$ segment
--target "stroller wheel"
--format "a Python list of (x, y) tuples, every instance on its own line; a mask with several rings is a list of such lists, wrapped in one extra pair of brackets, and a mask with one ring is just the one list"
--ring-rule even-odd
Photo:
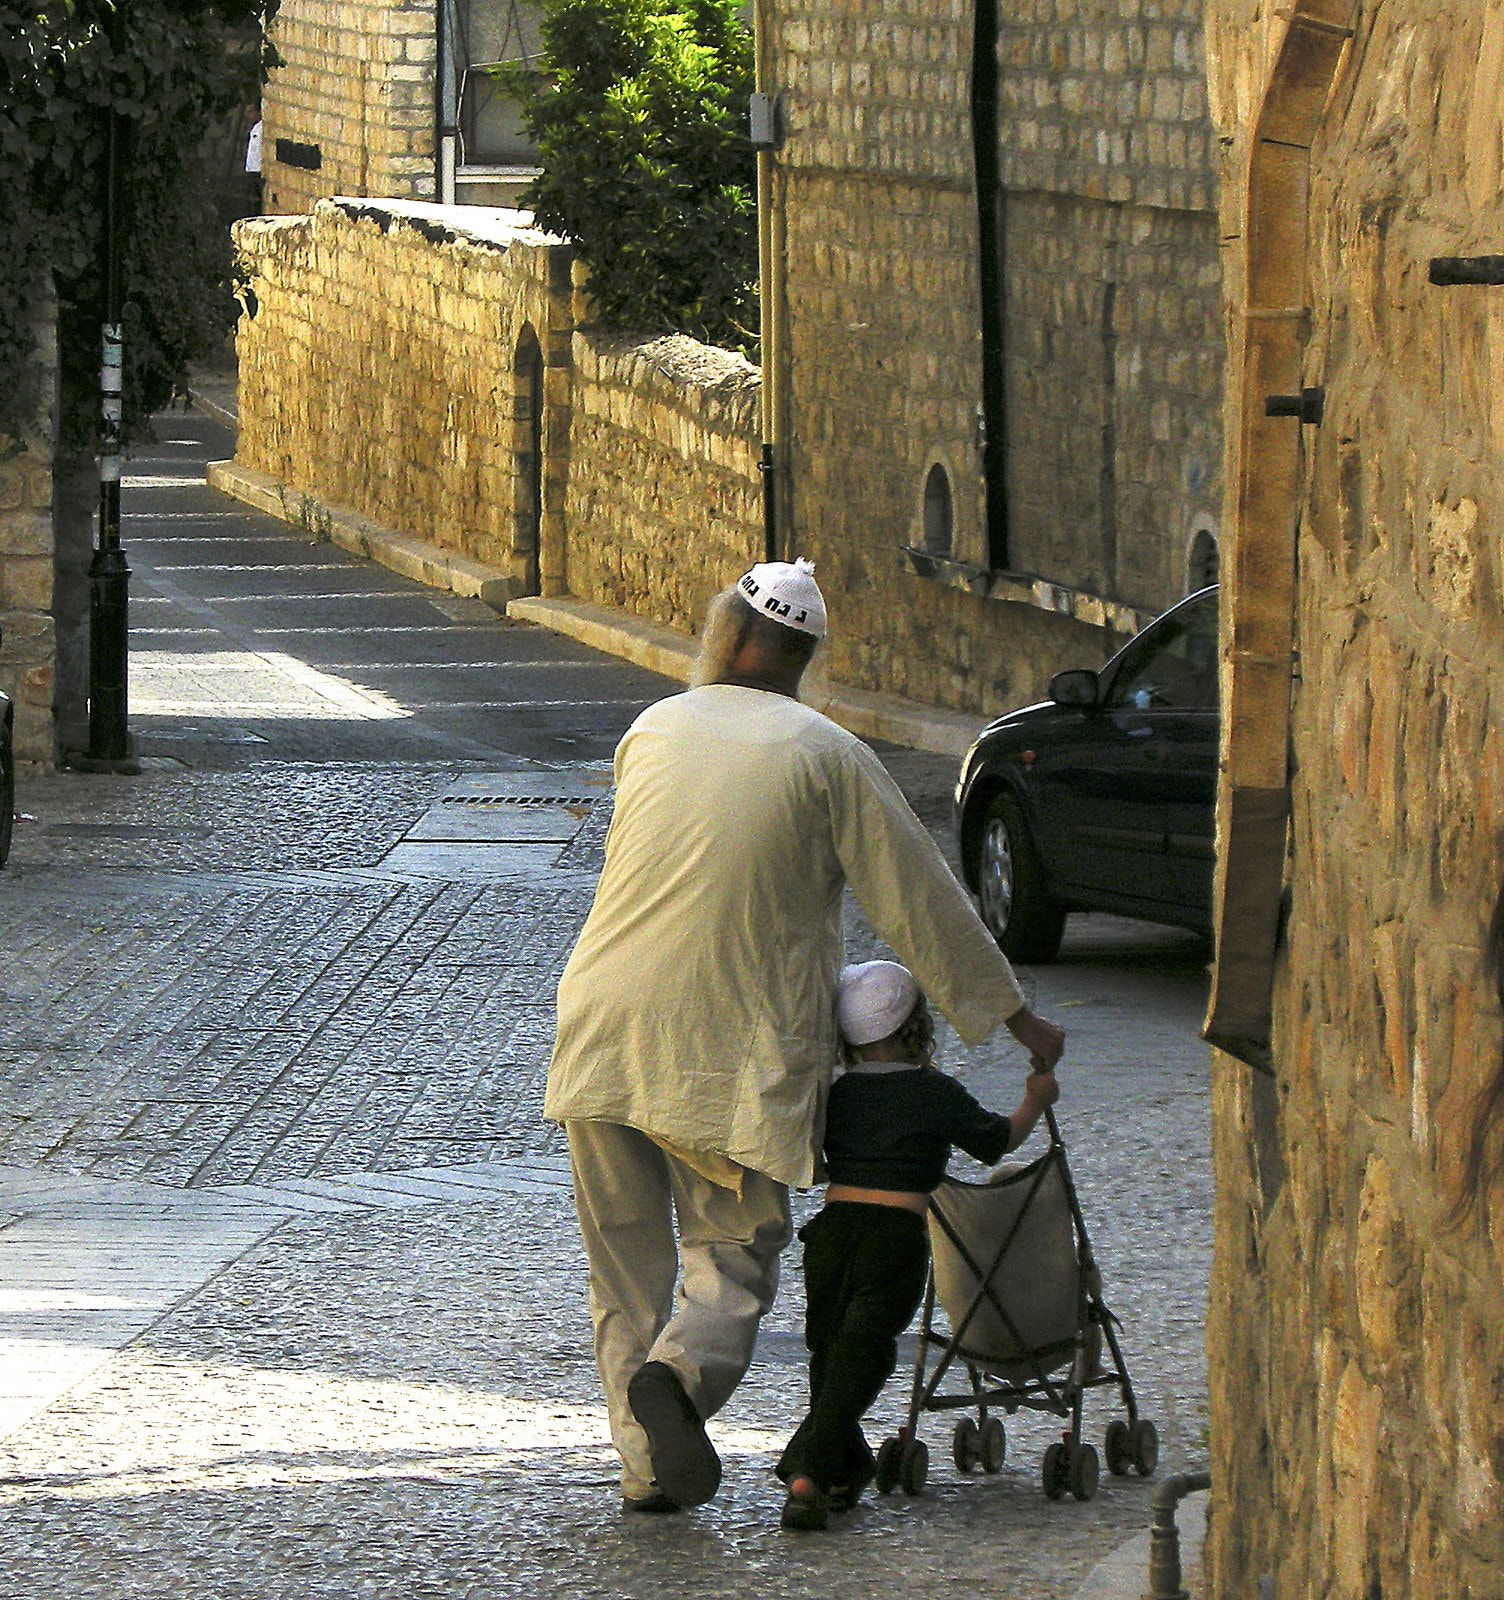
[(990, 1417), (980, 1431), (980, 1453), (982, 1469), (989, 1474), (995, 1474), (1001, 1471), (1006, 1457), (1006, 1436), (1004, 1424), (999, 1417)]
[(898, 1486), (903, 1452), (903, 1441), (897, 1437), (890, 1437), (881, 1444), (876, 1455), (874, 1481), (876, 1489), (883, 1494), (889, 1494)]
[(1081, 1503), (1092, 1499), (1096, 1494), (1099, 1476), (1099, 1465), (1097, 1452), (1094, 1446), (1086, 1442), (1081, 1442), (1070, 1452), (1068, 1472), (1068, 1487), (1076, 1500)]
[(1069, 1470), (1069, 1464), (1065, 1445), (1057, 1440), (1048, 1447), (1043, 1457), (1041, 1473), (1043, 1491), (1048, 1498), (1055, 1500), (1061, 1499), (1066, 1490)]
[(1157, 1466), (1159, 1450), (1157, 1431), (1153, 1423), (1141, 1418), (1131, 1428), (1129, 1442), (1133, 1464), (1139, 1474), (1146, 1477), (1152, 1475)]
[(985, 1461), (980, 1431), (975, 1420), (970, 1417), (963, 1417), (956, 1425), (953, 1436), (953, 1459), (957, 1470), (963, 1473), (970, 1473)]
[(912, 1439), (903, 1446), (899, 1480), (902, 1488), (909, 1496), (917, 1496), (923, 1493), (927, 1477), (929, 1452), (923, 1440)]
[(1131, 1431), (1128, 1423), (1121, 1419), (1115, 1419), (1109, 1423), (1105, 1432), (1104, 1445), (1107, 1466), (1110, 1473), (1115, 1476), (1127, 1476), (1134, 1468), (1134, 1459), (1131, 1441)]

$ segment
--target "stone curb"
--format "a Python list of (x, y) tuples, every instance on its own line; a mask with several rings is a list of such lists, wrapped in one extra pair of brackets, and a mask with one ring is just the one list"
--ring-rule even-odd
[[(686, 681), (697, 648), (693, 640), (666, 626), (612, 608), (578, 600), (512, 596), (513, 580), (482, 564), (386, 528), (362, 516), (287, 487), (270, 476), (232, 461), (209, 462), (206, 476), (209, 487), (418, 582), (479, 599), (511, 617), (541, 626), (680, 682)], [(857, 736), (959, 759), (971, 745), (986, 719), (849, 686), (829, 685), (829, 701), (818, 708)]]
[(209, 487), (302, 529), (315, 539), (326, 540), (423, 584), (484, 601), (499, 611), (504, 609), (514, 589), (513, 580), (478, 562), (386, 528), (348, 509), (326, 504), (314, 496), (290, 489), (270, 476), (232, 461), (209, 462), (205, 478)]
[[(607, 607), (577, 600), (528, 597), (512, 600), (507, 607), (508, 616), (535, 623), (679, 681), (686, 681), (696, 650), (696, 643), (666, 626)], [(961, 758), (974, 740), (986, 720), (848, 686), (828, 685), (829, 701), (817, 707), (838, 724), (866, 739), (877, 739), (913, 749)]]

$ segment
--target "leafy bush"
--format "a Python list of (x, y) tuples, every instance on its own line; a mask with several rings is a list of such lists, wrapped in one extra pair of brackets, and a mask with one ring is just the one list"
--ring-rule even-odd
[(34, 409), (32, 319), (50, 275), (58, 296), (61, 371), (60, 427), (65, 448), (82, 448), (94, 437), (103, 289), (100, 261), (109, 111), (118, 113), (127, 130), (123, 300), (126, 430), (137, 429), (183, 382), (188, 362), (210, 349), (233, 321), (230, 243), (207, 183), (201, 151), (205, 131), (229, 112), (255, 98), (262, 64), (264, 28), (279, 0), (60, 0), (26, 6), (0, 0), (0, 228), (10, 248), (0, 255), (0, 434), (14, 435)]
[(735, 0), (543, 0), (541, 72), (511, 75), (543, 171), (525, 196), (540, 225), (569, 237), (589, 268), (591, 297), (603, 324), (622, 332), (686, 332), (709, 342), (744, 342), (755, 325), (756, 228), (755, 160), (746, 136), (745, 118), (753, 81), (752, 41)]

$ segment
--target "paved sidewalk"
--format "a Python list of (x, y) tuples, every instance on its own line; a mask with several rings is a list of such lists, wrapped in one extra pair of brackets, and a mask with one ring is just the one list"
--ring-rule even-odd
[[(728, 1466), (724, 1493), (680, 1519), (623, 1519), (591, 1362), (581, 1258), (558, 1133), (538, 1116), (556, 980), (588, 903), (609, 810), (600, 759), (640, 703), (671, 686), (458, 601), (441, 613), (431, 596), (186, 489), (163, 490), (166, 520), (136, 554), (133, 708), (148, 759), (139, 779), (23, 772), (16, 856), (0, 881), (0, 1485), (0, 1600), (613, 1596), (991, 1595), (1061, 1600), (1114, 1581), (1101, 1565), (1147, 1526), (1152, 1481), (1107, 1479), (1092, 1503), (1049, 1503), (1037, 1486), (1048, 1421), (1015, 1418), (1002, 1473), (965, 1479), (951, 1467), (945, 1419), (926, 1419), (933, 1478), (924, 1498), (873, 1500), (824, 1538), (780, 1533), (771, 1463), (798, 1416), (804, 1380), (796, 1251), (748, 1381), (712, 1428)], [(1091, 917), (1072, 930), (1062, 963), (1024, 976), (1073, 1036), (1063, 1124), (1144, 1410), (1160, 1424), (1166, 1473), (1204, 1465), (1205, 1380), (1201, 1336), (1211, 1209), (1204, 1056), (1193, 1035), (1205, 987), (1200, 954), (1184, 936)], [(889, 751), (890, 764), (945, 844), (950, 761)], [(1014, 1096), (1019, 1062), (947, 1041), (946, 1060), (985, 1099)], [(187, 425), (135, 470), (176, 483), (212, 446)], [(904, 1398), (896, 1378), (873, 1421), (876, 1434), (895, 1424)], [(877, 948), (853, 909), (853, 953)]]

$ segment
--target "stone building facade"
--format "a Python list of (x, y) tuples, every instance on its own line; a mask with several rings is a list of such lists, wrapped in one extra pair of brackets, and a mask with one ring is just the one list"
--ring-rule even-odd
[[(1504, 875), (1504, 415), (1498, 396), (1504, 353), (1504, 4), (1499, 0), (1212, 0), (1207, 44), (1216, 123), (1226, 143), (1221, 204), (1230, 312), (1228, 553), (1224, 591), (1224, 779), (1219, 818), (1221, 933), (1214, 1017), (1237, 1051), (1213, 1054), (1217, 1245), (1208, 1334), (1213, 1400), (1209, 1594), (1242, 1600), (1266, 1577), (1281, 1600), (1480, 1600), (1504, 1588), (1504, 1192), (1454, 1212), (1480, 1089), (1501, 1063), (1501, 1019), (1482, 970), (1485, 930)], [(1495, 286), (1431, 281), (1437, 258), (1493, 258)], [(1319, 390), (1325, 411), (1270, 418), (1267, 398)], [(1263, 927), (1262, 951), (1233, 924)]]
[(51, 416), (56, 367), (39, 354), (55, 346), (50, 309), (37, 326), (36, 420), (20, 440), (0, 439), (0, 686), (15, 703), (15, 752), (18, 759), (50, 762), (55, 756), (54, 690), (58, 635), (54, 618), (53, 449)]
[(273, 72), (263, 94), (263, 208), (270, 214), (292, 215), (309, 212), (317, 199), (333, 195), (432, 198), (435, 178), (435, 80), (437, 48), (436, 0), (284, 0), (270, 33), (283, 65)]
[(769, 88), (779, 95), (783, 132), (773, 193), (786, 244), (777, 265), (787, 355), (777, 379), (786, 393), (790, 544), (816, 556), (841, 594), (878, 597), (839, 634), (831, 665), (838, 674), (982, 712), (1037, 694), (1053, 667), (1089, 660), (1210, 574), (1220, 513), (1222, 333), (1211, 130), (1206, 107), (1200, 0), (1168, 0), (1150, 7), (1113, 0), (941, 0), (935, 5), (832, 6), (821, 0), (774, 0), (764, 8)]

